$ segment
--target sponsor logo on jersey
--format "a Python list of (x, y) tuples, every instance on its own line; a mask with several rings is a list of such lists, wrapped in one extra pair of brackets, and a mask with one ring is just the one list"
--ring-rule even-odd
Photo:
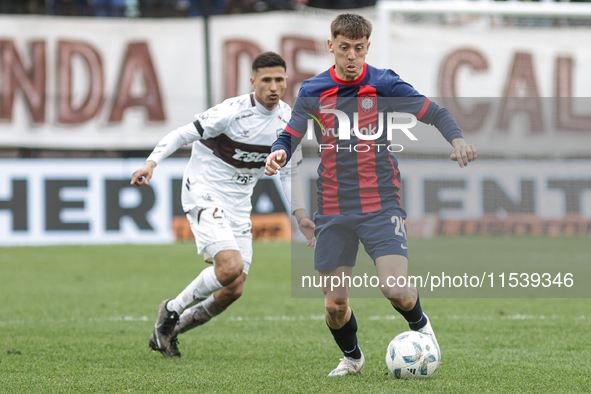
[[(327, 135), (328, 131), (329, 130), (333, 130), (334, 133), (334, 128), (329, 129), (326, 122), (324, 118), (319, 112), (312, 109), (311, 108), (312, 113), (308, 113), (307, 111), (306, 115), (307, 115), (315, 121), (319, 127), (323, 135)], [(320, 108), (323, 109), (322, 105)], [(310, 126), (310, 124), (307, 125)]]
[(250, 174), (238, 173), (236, 173), (232, 178), (233, 181), (237, 183), (246, 185), (246, 184), (250, 183), (255, 179), (254, 175)]
[(248, 144), (233, 140), (225, 134), (222, 134), (213, 138), (199, 140), (200, 143), (213, 151), (213, 154), (228, 164), (236, 168), (246, 168), (250, 169), (263, 167), (267, 156), (271, 153), (271, 145), (264, 145)]
[(233, 159), (241, 161), (248, 163), (252, 162), (255, 163), (260, 162), (264, 162), (269, 154), (269, 153), (243, 151), (235, 147), (235, 153), (232, 157)]

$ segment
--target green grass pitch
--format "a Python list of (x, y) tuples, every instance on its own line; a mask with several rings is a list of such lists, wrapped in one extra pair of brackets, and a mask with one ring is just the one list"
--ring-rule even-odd
[[(439, 370), (428, 380), (400, 381), (387, 373), (384, 360), (387, 343), (408, 327), (384, 299), (355, 299), (350, 302), (360, 324), (359, 341), (368, 361), (362, 375), (328, 379), (326, 375), (337, 365), (340, 354), (324, 322), (322, 299), (294, 299), (290, 297), (290, 244), (255, 243), (254, 260), (243, 297), (215, 320), (179, 337), (183, 359), (169, 360), (148, 349), (148, 340), (160, 301), (177, 295), (205, 266), (192, 243), (158, 246), (76, 246), (0, 248), (0, 393), (86, 392), (115, 393), (409, 393), (425, 392), (440, 393), (591, 393), (591, 313), (589, 299), (423, 298), (423, 308), (430, 316), (444, 355)], [(589, 265), (591, 241), (581, 238), (528, 238), (472, 237), (467, 248), (465, 238), (442, 238), (410, 241), (413, 265), (434, 257), (444, 262), (462, 258), (479, 259), (501, 249), (515, 251), (506, 257), (520, 261), (542, 257), (566, 261), (579, 259)]]

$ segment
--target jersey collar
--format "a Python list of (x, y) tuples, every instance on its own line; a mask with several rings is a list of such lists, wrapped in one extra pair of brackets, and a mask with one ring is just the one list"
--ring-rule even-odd
[(357, 84), (361, 82), (365, 76), (367, 71), (367, 63), (363, 63), (363, 70), (360, 76), (354, 80), (351, 81), (345, 80), (340, 79), (336, 74), (334, 70), (335, 66), (330, 67), (329, 71), (331, 76), (334, 81), (340, 84), (347, 85), (352, 85)]

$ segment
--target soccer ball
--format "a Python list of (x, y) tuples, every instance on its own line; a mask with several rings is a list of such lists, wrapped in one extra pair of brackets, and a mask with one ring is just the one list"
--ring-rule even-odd
[(440, 357), (439, 352), (430, 336), (416, 331), (407, 331), (396, 336), (388, 345), (386, 355), (386, 363), (389, 371), (398, 379), (422, 379), (430, 377), (439, 366)]

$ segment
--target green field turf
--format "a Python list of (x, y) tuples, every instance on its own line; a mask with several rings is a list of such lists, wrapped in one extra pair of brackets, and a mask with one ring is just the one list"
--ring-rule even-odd
[[(183, 359), (169, 360), (148, 349), (148, 340), (160, 301), (174, 296), (205, 267), (192, 243), (160, 246), (80, 246), (0, 248), (0, 393), (84, 392), (143, 393), (414, 393), (421, 392), (444, 393), (564, 393), (591, 393), (591, 311), (589, 299), (423, 298), (423, 307), (430, 317), (442, 349), (442, 366), (429, 380), (401, 381), (388, 374), (384, 360), (387, 343), (408, 326), (383, 299), (354, 299), (351, 303), (360, 327), (358, 338), (367, 360), (363, 375), (327, 379), (326, 375), (337, 365), (340, 354), (325, 324), (322, 299), (294, 299), (290, 297), (290, 244), (255, 243), (255, 259), (242, 299), (210, 323), (179, 337)], [(483, 238), (444, 238), (409, 241), (414, 263), (440, 258), (441, 264), (461, 258), (478, 260), (500, 251), (517, 262), (545, 257), (590, 264), (591, 242), (583, 238)]]

